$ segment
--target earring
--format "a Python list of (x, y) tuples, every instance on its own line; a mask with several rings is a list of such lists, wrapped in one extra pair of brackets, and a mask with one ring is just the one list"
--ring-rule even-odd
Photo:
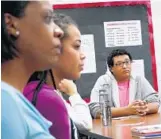
[(60, 28), (56, 28), (54, 31), (54, 32), (58, 32), (61, 31)]
[(19, 31), (16, 31), (16, 35), (17, 37), (21, 34), (20, 33)]

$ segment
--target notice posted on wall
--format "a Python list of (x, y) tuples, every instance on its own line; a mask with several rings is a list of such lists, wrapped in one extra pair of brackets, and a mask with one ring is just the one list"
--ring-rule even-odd
[(96, 71), (96, 65), (95, 52), (94, 39), (94, 35), (92, 34), (84, 34), (86, 35), (82, 35), (81, 38), (82, 44), (81, 42), (82, 50), (84, 53), (86, 57), (85, 61), (84, 62), (84, 71), (83, 69), (82, 73), (95, 73)]
[(142, 41), (141, 26), (141, 21), (139, 20), (129, 20), (127, 21), (120, 21), (104, 22), (104, 26), (105, 40), (105, 46), (107, 47), (111, 47), (128, 46), (135, 46), (142, 45)]
[(144, 63), (144, 60), (142, 59), (138, 59), (140, 60), (133, 60), (132, 65), (132, 74), (136, 76), (144, 76), (145, 77)]

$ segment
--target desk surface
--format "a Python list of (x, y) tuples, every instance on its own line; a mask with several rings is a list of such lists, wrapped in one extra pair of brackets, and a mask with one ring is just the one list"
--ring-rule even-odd
[(83, 132), (81, 133), (83, 133), (90, 136), (101, 139), (109, 137), (116, 139), (133, 139), (133, 137), (131, 135), (131, 127), (144, 125), (148, 125), (161, 124), (161, 112), (159, 115), (159, 113), (157, 114), (153, 114), (142, 117), (136, 116), (132, 116), (125, 118), (117, 120), (112, 120), (112, 124), (111, 128), (107, 127), (102, 125), (102, 123), (100, 119), (94, 119), (93, 122), (93, 129), (91, 131)]

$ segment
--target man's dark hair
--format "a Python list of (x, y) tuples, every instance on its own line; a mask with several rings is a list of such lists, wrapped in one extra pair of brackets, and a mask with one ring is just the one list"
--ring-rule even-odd
[(15, 40), (16, 38), (8, 34), (5, 21), (5, 16), (4, 18), (5, 13), (7, 13), (20, 18), (24, 16), (24, 11), (29, 2), (30, 1), (1, 1), (1, 42), (2, 40), (1, 45), (1, 63), (5, 62), (6, 61), (11, 60), (18, 55), (17, 54), (18, 51), (15, 45)]
[(128, 55), (130, 60), (132, 61), (132, 57), (131, 54), (124, 49), (116, 49), (112, 51), (107, 58), (107, 63), (109, 68), (113, 67), (114, 63), (113, 58), (117, 56), (126, 55)]

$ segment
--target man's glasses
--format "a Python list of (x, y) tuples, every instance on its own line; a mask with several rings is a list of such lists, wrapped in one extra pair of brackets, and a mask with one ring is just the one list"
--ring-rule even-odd
[(121, 67), (123, 67), (125, 64), (127, 66), (131, 64), (132, 61), (131, 60), (127, 60), (123, 62), (118, 62), (114, 64), (114, 66)]

